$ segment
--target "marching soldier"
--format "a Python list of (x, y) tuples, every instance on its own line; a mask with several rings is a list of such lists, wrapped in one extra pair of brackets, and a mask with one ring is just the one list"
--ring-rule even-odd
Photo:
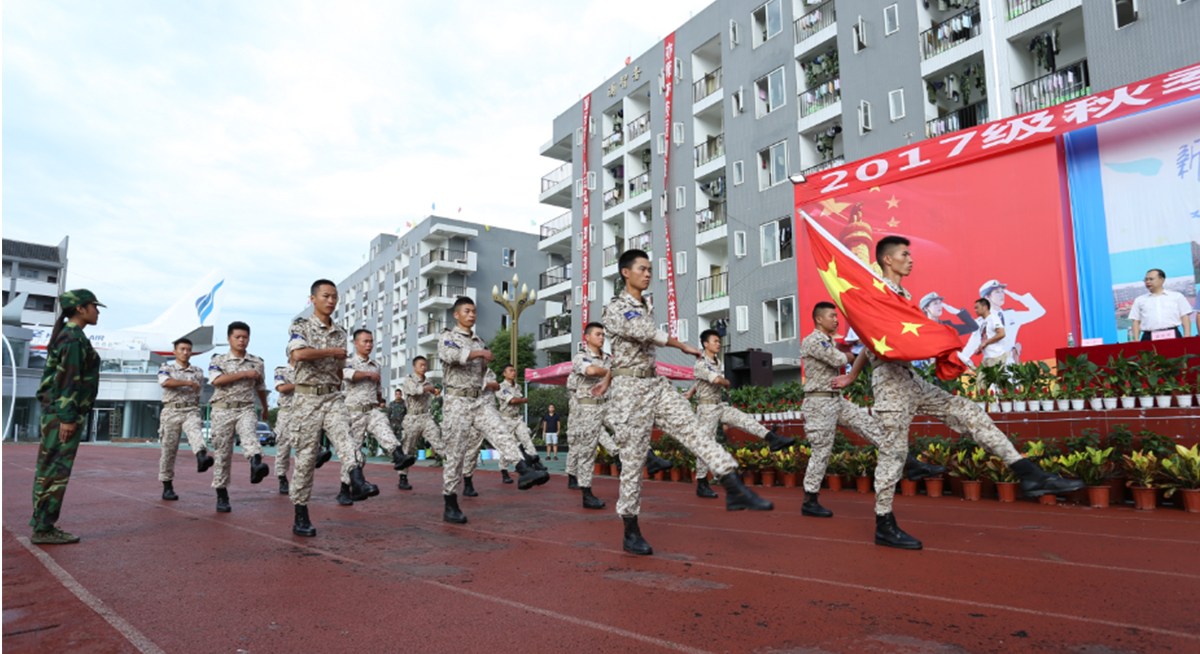
[[(481, 393), (489, 362), (495, 358), (484, 341), (473, 331), (476, 320), (475, 304), (469, 297), (458, 297), (452, 312), (458, 325), (442, 331), (438, 354), (444, 365), (444, 388), (446, 397), (443, 407), (445, 432), (445, 466), (443, 471), (444, 521), (459, 524), (468, 521), (457, 505), (457, 495), (463, 474), (463, 460), (467, 443), (474, 429), (480, 429), (500, 448), (505, 458), (518, 461), (516, 466), (519, 473), (518, 488), (525, 490), (544, 483), (550, 478), (547, 472), (534, 469), (522, 456), (515, 440), (502, 421), (493, 403)], [(488, 390), (498, 390), (499, 384), (487, 383)]]
[[(429, 361), (423, 356), (418, 356), (412, 362), (413, 372), (406, 376), (402, 383), (402, 393), (406, 407), (402, 431), (402, 452), (407, 455), (414, 455), (417, 446), (422, 438), (429, 442), (438, 453), (444, 451), (440, 429), (431, 412), (431, 400), (442, 392), (425, 379)], [(405, 470), (401, 470), (397, 487), (401, 490), (412, 490)]]
[[(875, 541), (877, 545), (906, 549), (921, 549), (922, 543), (897, 527), (892, 507), (894, 489), (905, 463), (905, 452), (911, 421), (917, 412), (939, 420), (956, 432), (970, 436), (988, 452), (1000, 458), (1021, 480), (1022, 493), (1029, 497), (1070, 492), (1085, 487), (1082, 481), (1064, 479), (1044, 471), (1036, 464), (1020, 456), (1003, 432), (998, 429), (984, 410), (965, 398), (953, 395), (925, 380), (913, 372), (909, 362), (882, 362), (868, 347), (856, 357), (850, 372), (833, 379), (831, 388), (840, 389), (850, 385), (869, 361), (873, 364), (872, 383), (875, 402), (874, 408), (883, 431), (875, 483), (877, 491)], [(902, 285), (903, 278), (911, 273), (913, 263), (908, 240), (899, 236), (887, 236), (876, 244), (876, 260), (881, 267), (883, 280), (891, 290), (911, 301), (911, 295)]]
[(516, 381), (516, 368), (508, 363), (503, 369), (504, 380), (496, 393), (496, 398), (500, 405), (499, 411), (502, 418), (520, 444), (528, 459), (539, 459), (529, 428), (522, 416), (520, 406), (528, 403), (528, 399), (524, 397)]
[(230, 324), (227, 330), (230, 352), (210, 358), (209, 373), (212, 385), (217, 388), (211, 400), (210, 434), (215, 454), (215, 467), (212, 485), (218, 496), (216, 508), (218, 512), (231, 512), (227, 491), (234, 447), (234, 434), (240, 437), (243, 453), (251, 463), (251, 484), (260, 483), (271, 470), (262, 462), (262, 452), (257, 433), (258, 415), (253, 408), (256, 395), (261, 406), (261, 419), (266, 420), (268, 415), (267, 392), (264, 381), (265, 365), (262, 359), (246, 351), (250, 338), (250, 328), (246, 323), (237, 321)]
[[(591, 489), (597, 446), (601, 438), (607, 439), (605, 406), (606, 399), (601, 391), (598, 395), (595, 391), (608, 389), (612, 379), (612, 357), (604, 354), (602, 350), (605, 338), (604, 325), (593, 321), (585, 327), (584, 337), (586, 348), (573, 356), (572, 369), (567, 385), (571, 393), (570, 399), (571, 405), (570, 449), (568, 453), (569, 489), (573, 484), (581, 491), (583, 509), (602, 509), (607, 505), (594, 496)], [(619, 456), (619, 449), (609, 450), (615, 456)]]
[(98, 393), (99, 385), (100, 359), (82, 329), (97, 324), (100, 304), (89, 290), (79, 289), (70, 291), (59, 296), (61, 312), (54, 325), (47, 347), (47, 361), (36, 394), (42, 408), (40, 422), (41, 436), (33, 487), (33, 512), (30, 522), (33, 532), (30, 541), (35, 544), (67, 544), (79, 542), (79, 538), (56, 527), (82, 433), (79, 422), (87, 419)]
[[(404, 454), (401, 446), (392, 432), (388, 419), (380, 408), (383, 403), (381, 384), (380, 366), (369, 357), (373, 349), (373, 335), (367, 330), (361, 329), (354, 332), (353, 337), (356, 354), (348, 360), (343, 374), (346, 381), (345, 403), (351, 420), (350, 425), (351, 447), (360, 452), (367, 431), (372, 434), (384, 450), (390, 453), (394, 469), (403, 472), (416, 461), (416, 457)], [(349, 484), (348, 472), (343, 467), (343, 484)]]
[(190, 364), (193, 344), (189, 339), (181, 338), (173, 343), (175, 360), (161, 365), (157, 376), (159, 385), (163, 388), (163, 394), (159, 433), (161, 450), (159, 479), (163, 485), (162, 500), (177, 500), (178, 496), (173, 489), (174, 467), (180, 440), (180, 430), (184, 432), (197, 459), (198, 473), (202, 473), (214, 464), (214, 459), (207, 454), (202, 428), (202, 422), (199, 404), (200, 393), (205, 380), (204, 370)]
[(275, 368), (274, 372), (275, 390), (279, 393), (278, 408), (275, 430), (276, 436), (276, 454), (274, 466), (275, 474), (279, 482), (279, 494), (291, 494), (287, 477), (293, 448), (289, 433), (290, 409), (292, 405), (295, 387), (294, 374), (295, 370), (294, 365), (289, 356), (288, 365)]
[[(667, 381), (656, 376), (655, 352), (659, 346), (673, 347), (694, 356), (701, 355), (698, 350), (659, 331), (654, 321), (653, 308), (642, 295), (650, 285), (651, 265), (647, 253), (637, 249), (625, 251), (619, 259), (620, 272), (626, 283), (625, 291), (611, 300), (602, 314), (605, 331), (612, 342), (612, 370), (611, 393), (606, 400), (608, 418), (614, 425), (623, 463), (617, 512), (624, 520), (624, 549), (634, 554), (649, 555), (653, 550), (641, 535), (638, 519), (642, 481), (641, 472), (655, 424), (674, 436), (698, 457), (709, 463), (727, 492), (727, 510), (772, 510), (774, 504), (760, 498), (743, 484), (737, 472), (736, 460), (702, 429), (690, 406)], [(603, 395), (608, 385), (602, 381), (595, 392)]]
[[(720, 356), (721, 340), (718, 331), (710, 329), (699, 334), (704, 355), (694, 364), (693, 372), (696, 382), (693, 390), (698, 403), (697, 415), (705, 432), (715, 435), (720, 424), (732, 426), (766, 441), (772, 453), (792, 446), (796, 443), (794, 438), (780, 436), (764, 427), (739, 410), (732, 407), (722, 399), (722, 388), (729, 388), (731, 384), (724, 376), (724, 362)], [(696, 460), (697, 496), (704, 498), (717, 498), (708, 483), (708, 467), (699, 456)]]
[[(473, 485), (473, 475), (478, 465), (480, 449), (486, 439), (493, 449), (498, 450), (480, 429), (473, 428), (471, 439), (467, 444), (464, 455), (463, 464), (463, 497), (475, 497), (479, 495)], [(494, 405), (496, 398), (496, 391), (492, 388), (496, 381), (494, 372), (489, 368), (485, 374), (483, 387), (481, 391), (481, 399), (488, 400)], [(504, 483), (511, 483), (511, 479), (507, 474), (507, 466), (511, 463), (515, 465), (516, 461), (509, 462), (501, 458), (499, 462), (500, 469), (508, 481)]]

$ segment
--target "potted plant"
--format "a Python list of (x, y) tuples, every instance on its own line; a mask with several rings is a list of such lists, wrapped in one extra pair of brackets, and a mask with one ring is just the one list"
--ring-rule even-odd
[[(949, 448), (944, 445), (937, 443), (931, 443), (918, 457), (919, 460), (930, 465), (948, 466), (951, 455)], [(930, 477), (925, 479), (926, 492), (929, 497), (940, 497), (943, 493), (944, 479), (940, 476)]]
[(1068, 390), (1061, 384), (1057, 384), (1054, 388), (1052, 393), (1054, 400), (1054, 408), (1059, 411), (1068, 411), (1070, 408), (1070, 395)]
[(1161, 473), (1161, 464), (1153, 452), (1137, 451), (1123, 457), (1123, 463), (1128, 479), (1127, 485), (1132, 489), (1135, 509), (1140, 510), (1155, 510), (1156, 502), (1155, 485)]
[(774, 466), (774, 458), (768, 448), (764, 447), (759, 454), (762, 485), (768, 488), (775, 486), (776, 474), (776, 470)]
[(868, 446), (851, 453), (850, 460), (850, 473), (855, 479), (857, 491), (861, 493), (871, 493), (871, 473), (874, 469), (877, 462), (877, 455), (873, 447)]
[[(1038, 389), (1050, 375), (1050, 369), (1046, 363), (1039, 361), (1031, 361), (1009, 366), (1007, 370), (1019, 390), (1018, 395), (1018, 402), (1024, 403), (1031, 402), (1035, 403), (1039, 401)], [(1023, 407), (1015, 405), (1016, 411), (1024, 411)], [(1036, 406), (1031, 410), (1037, 410)]]
[(614, 458), (601, 446), (597, 446), (597, 450), (594, 467), (594, 475), (605, 475)]
[(998, 502), (1015, 502), (1019, 480), (1013, 472), (998, 457), (992, 456), (986, 461), (984, 474), (994, 482), (997, 492)]
[(1136, 409), (1136, 399), (1131, 392), (1135, 382), (1140, 384), (1141, 372), (1136, 359), (1117, 354), (1110, 356), (1104, 370), (1105, 382), (1115, 388), (1122, 409)]
[(799, 463), (796, 452), (797, 447), (791, 447), (784, 450), (777, 452), (772, 455), (775, 469), (777, 470), (781, 478), (782, 484), (785, 488), (796, 488), (796, 478), (799, 467)]
[(1079, 411), (1084, 410), (1088, 395), (1087, 386), (1091, 379), (1095, 376), (1098, 366), (1089, 360), (1087, 353), (1076, 357), (1068, 356), (1065, 363), (1059, 371), (1061, 385), (1069, 395), (1072, 410)]
[(1183, 508), (1190, 513), (1200, 513), (1200, 446), (1194, 445), (1189, 450), (1180, 445), (1176, 445), (1176, 454), (1162, 461), (1163, 472), (1167, 479), (1166, 497), (1172, 497), (1177, 491), (1181, 493)]
[(1084, 451), (1075, 453), (1077, 459), (1073, 471), (1077, 477), (1086, 484), (1089, 503), (1092, 508), (1103, 508), (1109, 505), (1110, 488), (1107, 483), (1115, 466), (1112, 460), (1113, 448), (1100, 449), (1088, 446)]
[(850, 453), (846, 451), (832, 453), (827, 466), (826, 475), (827, 484), (830, 491), (840, 491), (842, 488), (842, 476), (846, 470)]
[(962, 479), (963, 489), (963, 496), (966, 501), (979, 501), (981, 494), (981, 483), (980, 479), (986, 468), (987, 452), (980, 447), (976, 447), (973, 451), (969, 452), (965, 450), (959, 451), (951, 460), (951, 465), (955, 475)]

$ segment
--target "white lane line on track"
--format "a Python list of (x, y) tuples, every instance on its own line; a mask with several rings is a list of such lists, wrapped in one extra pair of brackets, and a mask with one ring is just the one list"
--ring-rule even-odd
[(709, 651), (583, 619), (515, 601), (454, 586), (428, 579), (408, 576), (378, 565), (355, 559), (305, 544), (296, 540), (290, 540), (205, 516), (166, 506), (145, 499), (106, 489), (100, 489), (106, 492), (158, 508), (175, 512), (193, 518), (197, 518), (272, 540), (289, 546), (308, 550), (323, 556), (402, 577), (408, 580), (422, 583), (441, 589), (518, 609), (535, 613), (551, 618), (667, 649), (694, 654), (714, 654)]
[(4, 528), (27, 550), (66, 588), (85, 604), (103, 618), (140, 652), (144, 654), (164, 654), (166, 653), (132, 625), (84, 587), (49, 555), (31, 543), (28, 538), (20, 535), (8, 524), (4, 524)]

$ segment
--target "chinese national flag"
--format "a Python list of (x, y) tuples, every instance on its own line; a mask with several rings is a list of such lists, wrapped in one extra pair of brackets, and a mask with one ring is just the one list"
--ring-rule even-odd
[(916, 305), (894, 291), (856, 256), (805, 213), (801, 211), (819, 274), (832, 298), (863, 343), (883, 361), (913, 361), (936, 358), (938, 376), (943, 379), (954, 379), (968, 371), (956, 354), (963, 347), (955, 328), (932, 321)]

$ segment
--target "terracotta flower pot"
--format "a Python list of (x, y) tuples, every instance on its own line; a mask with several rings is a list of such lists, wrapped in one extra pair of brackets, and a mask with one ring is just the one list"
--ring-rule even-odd
[(991, 478), (984, 477), (979, 480), (982, 484), (981, 489), (981, 497), (994, 497), (996, 494), (995, 484)]
[(600, 476), (604, 475), (607, 471), (608, 467), (606, 464), (594, 464), (594, 476)]
[(1086, 504), (1090, 502), (1090, 497), (1086, 488), (1083, 489), (1066, 493), (1065, 498), (1067, 502), (1078, 504)]
[(963, 497), (965, 501), (979, 501), (982, 489), (982, 482), (978, 480), (962, 480)]
[(840, 476), (836, 475), (827, 475), (826, 479), (827, 481), (829, 491), (840, 491), (842, 488), (842, 480)]
[(963, 493), (962, 479), (953, 475), (951, 475), (948, 480), (951, 494), (955, 496), (961, 496)]
[(647, 469), (643, 467), (642, 470), (643, 479), (651, 479), (651, 477)]
[(762, 472), (762, 485), (765, 487), (773, 487), (775, 484), (776, 476), (776, 472), (772, 470)]
[(1140, 487), (1131, 487), (1135, 509), (1145, 511), (1154, 510), (1156, 507), (1156, 489), (1152, 488)]
[(1107, 481), (1107, 485), (1110, 487), (1109, 498), (1110, 504), (1122, 504), (1125, 500), (1126, 480), (1123, 478), (1114, 478)]
[(1020, 484), (1017, 482), (996, 482), (995, 485), (997, 493), (998, 499), (1001, 502), (1015, 502), (1017, 489)]
[(1047, 505), (1057, 505), (1057, 496), (1053, 494), (1047, 494), (1039, 497), (1038, 499), (1040, 504)]
[(910, 497), (918, 495), (918, 481), (910, 480), (902, 478), (900, 483), (901, 485), (901, 492), (902, 496)]
[(1091, 486), (1087, 487), (1087, 491), (1089, 500), (1089, 505), (1093, 508), (1106, 508), (1109, 504), (1109, 499), (1110, 487), (1107, 485)]
[(927, 494), (930, 497), (941, 497), (943, 493), (944, 480), (940, 477), (931, 477), (924, 480)]
[(797, 473), (781, 473), (782, 483), (783, 487), (788, 488), (795, 488), (797, 479)]
[(746, 470), (742, 472), (743, 479), (743, 483), (747, 486), (753, 486), (755, 482), (755, 475), (754, 471), (750, 470)]
[(1176, 496), (1181, 496), (1180, 502), (1183, 506), (1184, 510), (1190, 513), (1200, 513), (1200, 489), (1181, 489), (1176, 492)]
[(678, 482), (682, 479), (682, 470), (676, 467), (671, 469), (670, 472), (671, 481)]
[(859, 493), (869, 493), (871, 490), (871, 476), (856, 476), (855, 479), (856, 488)]
[[(617, 464), (609, 464), (609, 474), (614, 477), (619, 477), (620, 473), (616, 465)], [(643, 473), (645, 472), (643, 469)]]

